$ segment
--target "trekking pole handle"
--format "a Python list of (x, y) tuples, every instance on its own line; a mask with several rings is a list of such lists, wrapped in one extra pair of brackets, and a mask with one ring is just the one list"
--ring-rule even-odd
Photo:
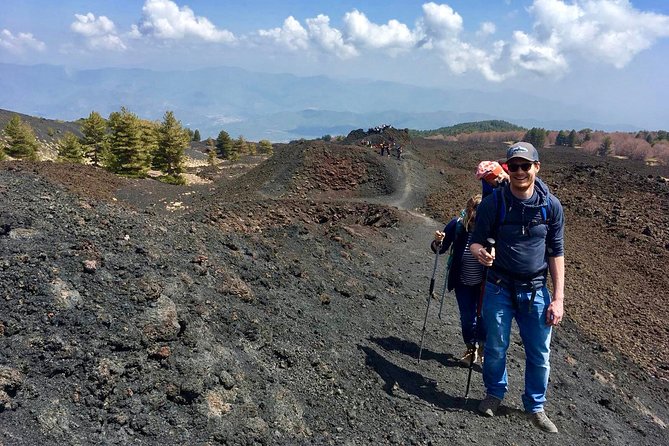
[(492, 249), (494, 248), (496, 243), (495, 239), (491, 238), (487, 238), (486, 241), (485, 246), (485, 250), (490, 254), (492, 253)]

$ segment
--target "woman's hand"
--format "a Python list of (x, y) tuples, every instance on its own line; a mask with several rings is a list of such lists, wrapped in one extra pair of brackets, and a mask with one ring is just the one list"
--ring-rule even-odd
[(497, 177), (495, 181), (497, 185), (498, 184), (502, 184), (505, 181), (509, 181), (509, 175), (506, 171), (502, 171)]
[(445, 236), (445, 232), (439, 231), (435, 231), (434, 240), (437, 244), (440, 244), (443, 240)]

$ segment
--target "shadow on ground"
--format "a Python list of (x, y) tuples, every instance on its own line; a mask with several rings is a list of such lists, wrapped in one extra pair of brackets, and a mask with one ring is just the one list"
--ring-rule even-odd
[[(400, 353), (410, 357), (418, 361), (419, 347), (416, 343), (398, 338), (394, 336), (380, 338), (370, 338), (368, 339), (387, 351)], [(421, 356), (421, 360), (427, 361), (432, 360), (436, 361), (446, 367), (468, 367), (461, 363), (459, 359), (450, 353), (439, 353), (423, 348)], [(474, 371), (482, 372), (480, 365), (474, 364)]]
[(383, 391), (395, 397), (401, 397), (396, 393), (400, 390), (415, 397), (439, 409), (450, 412), (463, 410), (474, 412), (476, 405), (462, 397), (456, 397), (439, 390), (436, 381), (429, 379), (418, 373), (402, 367), (390, 361), (371, 347), (358, 345), (358, 348), (366, 354), (365, 364), (376, 372), (384, 382)]

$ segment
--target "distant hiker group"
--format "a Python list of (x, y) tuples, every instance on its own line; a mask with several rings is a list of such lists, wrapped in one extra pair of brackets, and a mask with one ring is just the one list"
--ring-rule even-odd
[[(437, 255), (429, 291), (432, 296), (438, 255), (450, 251), (444, 289), (454, 290), (460, 314), (462, 337), (465, 344), (465, 352), (461, 359), (470, 365), (470, 371), (465, 396), (468, 396), (472, 365), (481, 360), (486, 395), (477, 408), (482, 415), (491, 417), (495, 415), (508, 389), (506, 357), (510, 342), (512, 320), (516, 319), (526, 355), (525, 389), (522, 399), (524, 408), (533, 424), (545, 432), (557, 432), (557, 428), (544, 412), (550, 369), (550, 344), (552, 329), (563, 319), (564, 281), (564, 217), (561, 203), (537, 176), (541, 166), (538, 152), (532, 144), (521, 142), (509, 146), (504, 162), (482, 161), (475, 172), (482, 185), (482, 194), (471, 197), (462, 213), (447, 224), (443, 230), (435, 232), (430, 249)], [(553, 294), (546, 287), (549, 272), (551, 277)]]
[(396, 141), (395, 137), (403, 132), (408, 135), (408, 130), (399, 131), (388, 124), (383, 124), (381, 125), (369, 128), (366, 133), (362, 133), (366, 136), (362, 139), (361, 139), (359, 144), (371, 148), (382, 156), (392, 157), (393, 156), (398, 160), (403, 160), (404, 148), (400, 142)]
[(381, 124), (381, 125), (373, 127), (368, 129), (368, 133), (383, 133), (385, 129), (391, 128), (391, 125), (389, 124)]
[(390, 138), (390, 141), (382, 141), (376, 144), (372, 144), (371, 141), (365, 140), (362, 141), (363, 145), (373, 148), (375, 150), (379, 150), (380, 155), (390, 157), (391, 155), (391, 150), (395, 150), (395, 155), (398, 160), (402, 159), (403, 152), (403, 148), (401, 144), (396, 143), (393, 138)]

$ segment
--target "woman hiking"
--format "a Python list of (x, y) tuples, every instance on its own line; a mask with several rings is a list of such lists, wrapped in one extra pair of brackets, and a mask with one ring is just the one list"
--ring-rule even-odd
[[(449, 260), (447, 287), (449, 291), (454, 289), (459, 309), (462, 334), (466, 349), (461, 361), (469, 366), (473, 356), (474, 361), (482, 360), (483, 344), (485, 333), (482, 325), (477, 329), (477, 304), (480, 296), (483, 277), (483, 267), (471, 254), (469, 250), (470, 239), (473, 231), (477, 207), (481, 201), (481, 195), (475, 195), (469, 199), (462, 216), (452, 219), (445, 227), (443, 231), (436, 231), (431, 246), (432, 251), (436, 253), (440, 243), (439, 254), (443, 254), (452, 246), (451, 256)], [(475, 346), (477, 342), (479, 346), (477, 351)]]

